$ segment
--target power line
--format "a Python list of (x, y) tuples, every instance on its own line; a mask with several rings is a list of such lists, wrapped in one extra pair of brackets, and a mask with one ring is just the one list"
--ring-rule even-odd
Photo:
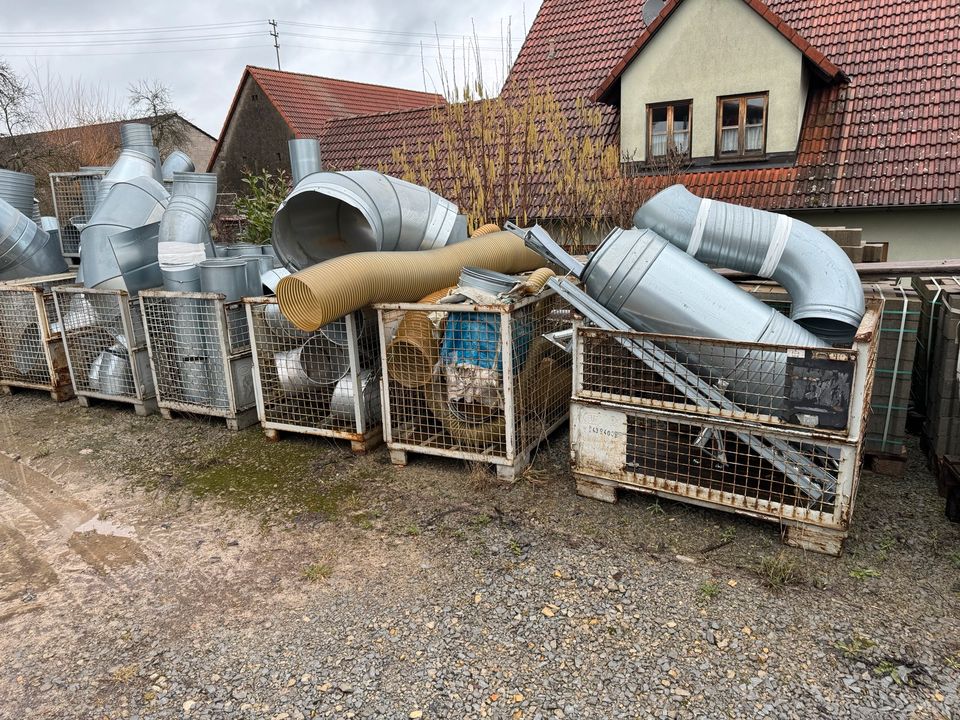
[(227, 50), (258, 49), (265, 49), (270, 46), (260, 44), (256, 45), (235, 45), (211, 48), (186, 48), (157, 50), (102, 52), (62, 53), (4, 53), (4, 57), (32, 58), (37, 57), (83, 57), (116, 56), (148, 55), (153, 54), (211, 52)]
[[(447, 50), (457, 45), (446, 45), (424, 44), (417, 42), (413, 42), (391, 41), (379, 39), (345, 38), (347, 37), (326, 36), (300, 33), (286, 33), (287, 36), (297, 37), (316, 40), (320, 40), (338, 42), (349, 42), (387, 46), (395, 46), (403, 48), (419, 48)], [(491, 47), (480, 47), (481, 52), (495, 53), (499, 55), (501, 51), (499, 47), (495, 48)], [(472, 41), (469, 46), (473, 47)], [(466, 41), (469, 38), (462, 38)]]
[(138, 39), (122, 40), (77, 41), (33, 42), (0, 42), (0, 47), (83, 47), (90, 47), (165, 44), (187, 42), (206, 42), (212, 40), (233, 39), (253, 37), (262, 37), (261, 32), (249, 32), (247, 33), (240, 33), (213, 35), (200, 35), (177, 38)]
[(221, 23), (143, 28), (135, 28), (100, 30), (51, 30), (39, 31), (19, 30), (15, 32), (20, 36), (83, 35), (83, 36), (96, 35), (122, 34), (156, 32), (177, 32), (187, 30), (198, 30), (214, 28), (227, 28), (260, 25), (263, 20), (252, 20), (226, 23)]
[[(388, 30), (382, 30), (374, 28), (362, 28), (347, 26), (343, 26), (316, 24), (293, 21), (281, 21), (287, 25), (291, 25), (301, 27), (317, 28), (327, 30), (401, 36), (434, 39), (438, 38), (453, 39), (461, 39), (464, 37), (473, 37), (473, 35), (433, 33), (425, 33), (404, 31)], [(498, 42), (502, 39), (497, 36), (476, 36), (476, 40), (485, 40)]]

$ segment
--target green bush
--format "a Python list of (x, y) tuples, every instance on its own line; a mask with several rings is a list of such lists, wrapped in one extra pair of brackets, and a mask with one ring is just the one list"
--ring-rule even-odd
[(274, 214), (286, 196), (289, 190), (289, 181), (285, 172), (281, 171), (275, 175), (265, 170), (262, 174), (245, 173), (242, 182), (247, 186), (247, 192), (237, 197), (236, 208), (245, 219), (244, 225), (239, 237), (241, 241), (259, 244), (268, 244), (271, 239)]

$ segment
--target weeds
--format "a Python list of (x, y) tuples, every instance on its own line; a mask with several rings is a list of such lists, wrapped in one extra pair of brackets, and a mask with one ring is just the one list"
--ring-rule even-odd
[(859, 658), (864, 652), (877, 646), (877, 643), (868, 637), (855, 634), (847, 641), (838, 641), (833, 645), (837, 649), (844, 653), (843, 654), (849, 658)]
[(301, 577), (305, 580), (312, 582), (318, 582), (327, 578), (332, 574), (332, 569), (330, 565), (326, 563), (314, 563), (304, 568), (301, 573)]
[(720, 590), (720, 585), (715, 581), (709, 580), (701, 583), (698, 589), (698, 596), (702, 601), (707, 602), (711, 600), (719, 594)]
[(763, 584), (772, 589), (780, 589), (791, 586), (803, 585), (804, 579), (802, 572), (798, 567), (795, 561), (788, 557), (783, 551), (774, 556), (766, 556), (761, 559), (757, 569), (757, 573)]
[(404, 534), (410, 537), (416, 537), (420, 536), (422, 531), (418, 524), (414, 523), (409, 523), (403, 530)]
[(850, 571), (849, 575), (853, 578), (862, 581), (871, 578), (880, 577), (881, 573), (873, 568), (866, 567), (862, 568), (856, 568)]
[(720, 535), (720, 541), (727, 544), (732, 543), (736, 536), (736, 526), (731, 525), (724, 528)]
[(873, 673), (878, 676), (889, 676), (897, 686), (905, 683), (907, 678), (901, 675), (900, 670), (898, 665), (888, 660), (883, 660), (873, 668)]
[(885, 562), (888, 560), (890, 551), (896, 546), (896, 539), (887, 537), (883, 539), (879, 545), (878, 561)]
[(515, 558), (519, 558), (522, 554), (522, 548), (518, 541), (515, 538), (511, 538), (509, 542), (509, 547), (511, 552)]
[(647, 507), (647, 512), (653, 515), (657, 515), (661, 516), (666, 514), (658, 499), (655, 499), (652, 504)]

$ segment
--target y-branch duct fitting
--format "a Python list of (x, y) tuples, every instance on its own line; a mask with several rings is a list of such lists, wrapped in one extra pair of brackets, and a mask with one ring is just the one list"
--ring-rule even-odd
[(513, 273), (537, 269), (543, 265), (542, 257), (525, 247), (521, 238), (511, 232), (498, 232), (428, 251), (380, 253), (368, 252), (344, 255), (283, 278), (277, 286), (277, 297), (282, 314), (297, 327), (310, 332), (348, 313), (378, 302), (414, 302), (439, 289), (455, 285), (463, 268), (469, 266)]
[(273, 222), (273, 243), (278, 259), (293, 272), (348, 253), (368, 251), (405, 251), (434, 249), (466, 239), (466, 228), (458, 219), (457, 206), (425, 188), (373, 171), (313, 172), (301, 180), (278, 209)]
[(650, 228), (688, 254), (709, 265), (748, 272), (777, 281), (789, 292), (792, 302), (792, 319), (825, 341), (840, 344), (850, 343), (865, 311), (863, 292), (858, 274), (846, 254), (828, 237), (807, 224), (785, 216), (732, 204), (698, 198), (681, 185), (674, 185), (664, 190), (645, 203), (633, 216), (637, 228)]

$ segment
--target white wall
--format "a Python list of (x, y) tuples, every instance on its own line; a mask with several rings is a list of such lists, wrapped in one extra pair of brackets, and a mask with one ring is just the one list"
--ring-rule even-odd
[(885, 210), (793, 212), (789, 214), (798, 219), (816, 226), (835, 226), (858, 227), (863, 229), (863, 239), (868, 242), (889, 242), (889, 260), (922, 260), (960, 257), (960, 208), (949, 209)]
[(767, 153), (792, 152), (796, 149), (806, 97), (807, 84), (800, 51), (741, 0), (687, 0), (678, 7), (621, 76), (621, 151), (630, 160), (646, 160), (646, 108), (648, 104), (693, 99), (693, 157), (712, 157), (715, 152), (717, 96), (769, 91), (768, 108)]

